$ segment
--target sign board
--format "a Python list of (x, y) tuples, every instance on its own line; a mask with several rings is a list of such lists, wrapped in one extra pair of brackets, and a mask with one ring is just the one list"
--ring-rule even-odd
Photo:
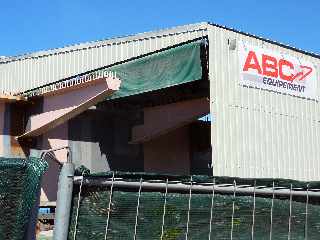
[(240, 71), (240, 84), (260, 88), (302, 97), (316, 99), (317, 92), (317, 74), (315, 66), (312, 63), (288, 54), (281, 53), (279, 52), (252, 46), (240, 40), (239, 45)]

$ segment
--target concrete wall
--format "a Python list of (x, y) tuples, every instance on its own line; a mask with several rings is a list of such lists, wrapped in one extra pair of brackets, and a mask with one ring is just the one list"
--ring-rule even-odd
[(94, 131), (99, 129), (99, 136), (107, 136), (111, 134), (105, 129), (109, 127), (108, 126), (110, 121), (105, 119), (105, 127), (101, 126), (101, 122), (99, 125), (99, 117), (92, 111), (90, 112), (86, 112), (75, 118), (70, 121), (70, 127), (69, 131), (70, 139), (70, 147), (72, 150), (72, 155), (73, 161), (77, 167), (83, 165), (90, 169), (91, 171), (95, 172), (102, 171), (106, 171), (110, 170), (109, 164), (106, 159), (108, 154), (102, 150), (100, 146), (99, 141), (96, 135), (98, 131)]
[(98, 172), (110, 170), (129, 171), (143, 171), (143, 157), (141, 145), (135, 145), (129, 144), (131, 137), (131, 130), (135, 123), (139, 117), (140, 113), (135, 111), (113, 110), (98, 110), (90, 110), (71, 120), (69, 124), (69, 145), (73, 152), (73, 158), (76, 165), (84, 165), (91, 169), (92, 172)]
[[(48, 201), (56, 201), (58, 186), (58, 181), (60, 170), (61, 165), (55, 160), (48, 157), (47, 160), (49, 167), (45, 173), (42, 180), (40, 202)], [(59, 126), (53, 129), (46, 133), (41, 137), (42, 141), (39, 142), (40, 146), (39, 149), (53, 149), (69, 145), (68, 136), (68, 123)], [(54, 158), (56, 158), (60, 163), (66, 162), (67, 158), (67, 150), (63, 149), (53, 153)]]

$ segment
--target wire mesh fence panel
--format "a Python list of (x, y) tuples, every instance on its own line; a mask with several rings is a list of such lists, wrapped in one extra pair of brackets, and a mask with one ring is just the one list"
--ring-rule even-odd
[[(15, 212), (18, 206), (19, 202), (17, 200), (22, 198), (22, 193), (23, 187), (22, 183), (24, 182), (24, 169), (16, 169), (16, 172), (12, 169), (4, 169), (0, 171), (1, 178), (0, 189), (1, 192), (0, 195), (1, 216), (0, 221), (0, 239), (11, 238), (15, 239), (19, 239), (18, 237), (19, 231), (21, 235), (21, 231), (23, 230), (18, 228), (22, 226), (16, 226), (17, 222), (18, 222), (19, 212)], [(21, 179), (20, 179), (16, 176), (21, 176)]]
[(291, 222), (290, 239), (304, 239), (305, 218), (305, 211), (304, 204), (302, 203), (292, 201), (292, 213)]
[[(256, 200), (255, 220), (254, 233), (254, 239), (269, 239), (270, 235), (271, 223), (271, 219), (272, 199), (268, 198), (261, 198), (257, 197)], [(246, 197), (249, 201), (250, 197)]]
[[(80, 201), (78, 212), (78, 219), (76, 219), (77, 210), (79, 198), (75, 193), (73, 200), (73, 205), (71, 218), (72, 220), (70, 224), (69, 239), (74, 239), (74, 237), (79, 240), (92, 239), (104, 239), (105, 227), (107, 223), (108, 207), (109, 196), (110, 192), (106, 188), (100, 187), (88, 187), (84, 186), (81, 192)], [(79, 188), (75, 188), (75, 192), (79, 192)]]
[[(162, 239), (164, 240), (179, 239), (185, 236), (186, 232), (187, 217), (188, 205), (188, 199), (189, 195), (187, 194), (179, 195), (179, 196), (173, 193), (168, 193), (166, 203), (166, 213), (164, 217), (163, 237)], [(160, 228), (162, 223), (162, 219), (160, 219)], [(161, 213), (163, 213), (162, 209), (159, 208), (159, 212), (161, 210)], [(162, 207), (163, 205), (164, 199), (162, 202)], [(160, 239), (159, 237), (154, 239)]]
[(161, 237), (161, 231), (163, 211), (164, 198), (164, 194), (156, 192), (157, 193), (151, 192), (143, 192), (141, 196), (140, 203), (138, 222), (137, 231), (137, 239), (143, 240), (141, 239), (159, 240)]
[(274, 200), (273, 217), (272, 226), (273, 231), (272, 232), (272, 238), (275, 239), (288, 239), (288, 227), (289, 221), (288, 223), (289, 215), (289, 209), (290, 211), (289, 205), (289, 201), (287, 200), (281, 200), (275, 199), (277, 200)]
[(211, 213), (210, 215), (211, 201), (211, 195), (209, 194), (192, 194), (191, 206), (190, 211), (190, 217), (189, 230), (188, 239), (208, 239), (210, 229), (209, 227), (210, 219)]
[(39, 159), (34, 158), (26, 159), (10, 159), (0, 158), (0, 239), (5, 239), (16, 240), (25, 239), (29, 221), (30, 221), (31, 211), (36, 202), (40, 188), (41, 177), (47, 168), (47, 163)]
[(213, 207), (212, 231), (211, 235), (214, 237), (211, 239), (230, 239), (231, 220), (232, 212), (232, 197), (230, 196), (223, 196), (216, 194)]
[(319, 206), (313, 205), (311, 205), (309, 206), (308, 217), (307, 239), (315, 239), (319, 238), (320, 234), (320, 217)]
[[(251, 237), (252, 216), (253, 202), (253, 198), (251, 197), (245, 197), (247, 196), (242, 197), (236, 196), (234, 200), (234, 211), (233, 226), (232, 235), (233, 239), (250, 239)], [(233, 201), (233, 199), (227, 199), (229, 200), (224, 200), (227, 201)]]
[[(238, 186), (236, 180), (231, 181), (223, 178), (213, 178), (208, 176), (194, 177), (191, 185), (189, 177), (168, 176), (143, 174), (115, 173), (113, 178), (114, 187), (113, 194), (110, 199), (111, 173), (97, 175), (87, 175), (84, 179), (84, 188), (78, 210), (79, 215), (76, 239), (149, 239), (171, 240), (192, 239), (196, 240), (211, 239), (319, 239), (320, 233), (320, 211), (319, 198), (315, 197), (319, 184), (314, 183), (312, 192), (313, 196), (309, 201), (303, 193), (307, 191), (302, 187), (308, 183), (295, 182), (297, 187), (291, 185), (290, 181), (281, 180), (275, 183), (271, 180), (263, 180), (263, 184), (259, 181), (255, 184), (248, 185), (249, 180), (237, 180), (243, 184)], [(69, 232), (71, 237), (75, 224), (79, 189), (75, 187), (74, 198), (74, 204)], [(105, 231), (109, 212), (109, 218), (107, 235)], [(280, 189), (279, 184), (288, 186)], [(214, 185), (216, 179), (218, 184)]]
[(112, 203), (110, 219), (109, 230), (107, 237), (107, 239), (134, 239), (135, 226), (136, 218), (136, 211), (138, 196), (138, 192), (122, 192), (116, 190), (113, 194), (113, 199)]

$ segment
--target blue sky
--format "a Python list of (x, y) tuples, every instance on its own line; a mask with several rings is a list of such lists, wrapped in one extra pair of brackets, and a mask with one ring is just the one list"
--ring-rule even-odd
[(225, 1), (207, 0), (198, 1), (194, 0), (171, 0), (151, 1), (143, 0), (139, 1), (119, 0), (114, 1), (100, 0), (2, 0), (0, 6), (1, 12), (0, 31), (0, 55), (18, 55), (34, 51), (60, 47), (81, 42), (96, 40), (154, 30), (179, 25), (207, 21), (213, 22), (274, 40), (320, 54), (320, 33), (319, 29), (320, 23), (320, 1), (316, 0), (303, 1), (295, 0), (274, 0), (262, 1), (244, 0), (240, 1), (232, 0)]

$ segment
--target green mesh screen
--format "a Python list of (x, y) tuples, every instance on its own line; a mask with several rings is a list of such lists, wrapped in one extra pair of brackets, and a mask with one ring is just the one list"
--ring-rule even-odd
[(37, 198), (40, 185), (41, 176), (47, 168), (47, 163), (35, 158), (25, 159), (12, 159), (0, 158), (0, 239), (13, 240), (25, 239), (25, 236), (31, 212)]
[[(175, 240), (186, 239), (187, 228), (188, 224), (188, 239), (209, 239), (211, 219), (211, 239), (231, 239), (231, 234), (233, 239), (251, 239), (252, 231), (255, 239), (269, 239), (271, 228), (271, 213), (272, 197), (255, 197), (255, 204), (254, 225), (253, 221), (254, 196), (227, 195), (217, 194), (206, 194), (192, 193), (189, 207), (190, 193), (182, 193), (168, 192), (166, 196), (164, 192), (154, 192), (142, 189), (140, 199), (138, 190), (113, 188), (113, 192), (107, 239), (134, 239), (134, 234), (137, 239), (160, 239), (163, 232), (163, 240)], [(79, 185), (76, 185), (74, 190), (73, 205), (69, 230), (69, 239), (73, 239), (75, 232), (77, 240), (86, 239), (105, 239), (105, 231), (107, 223), (110, 194), (110, 188), (101, 186), (89, 186), (84, 184), (81, 190), (81, 195), (78, 209), (78, 203)], [(317, 199), (310, 200), (308, 207), (308, 220), (306, 225), (306, 197), (298, 197), (291, 201), (292, 208), (290, 234), (290, 239), (305, 239), (305, 230), (307, 230), (308, 239), (319, 239), (320, 233), (320, 207)], [(273, 199), (272, 239), (288, 239), (290, 203), (289, 197), (280, 197)], [(171, 181), (187, 182), (190, 177), (180, 177), (144, 174), (129, 174), (117, 173), (114, 177), (120, 177), (129, 182), (138, 180), (142, 177), (146, 181), (164, 181), (167, 177)], [(257, 184), (263, 186), (274, 184), (278, 187), (282, 186), (306, 187), (307, 183), (294, 181), (261, 179), (257, 180)], [(194, 184), (212, 182), (213, 178), (205, 176), (193, 176)], [(101, 180), (112, 177), (110, 173), (103, 174), (87, 175), (87, 177)], [(215, 177), (217, 184), (232, 183), (234, 179)], [(247, 179), (235, 179), (240, 184), (253, 184), (253, 180)], [(136, 217), (138, 198), (139, 202), (137, 228), (135, 233)], [(310, 187), (319, 189), (319, 183), (311, 183)], [(166, 213), (164, 217), (163, 231), (162, 226), (165, 200)], [(78, 219), (76, 219), (77, 208), (79, 212)]]
[(118, 77), (120, 78), (122, 82), (119, 90), (108, 98), (111, 99), (118, 98), (161, 89), (201, 79), (202, 75), (202, 69), (200, 55), (201, 42), (194, 42), (192, 43), (186, 44), (167, 50), (124, 63), (110, 68), (109, 70), (116, 72)]

